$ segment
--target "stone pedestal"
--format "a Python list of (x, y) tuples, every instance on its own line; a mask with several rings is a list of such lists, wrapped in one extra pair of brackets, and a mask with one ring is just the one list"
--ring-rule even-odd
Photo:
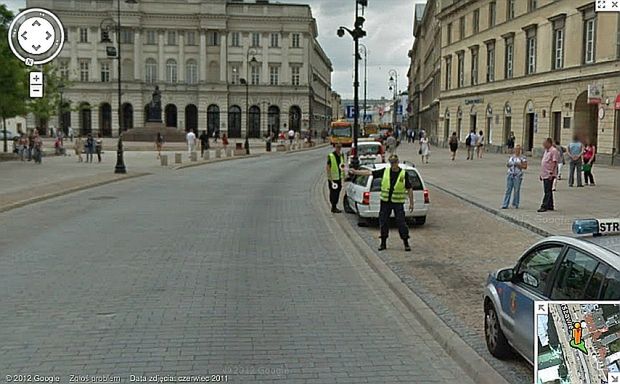
[(143, 127), (139, 127), (131, 129), (123, 133), (123, 141), (142, 142), (153, 142), (154, 144), (158, 132), (162, 134), (165, 142), (185, 142), (185, 132), (176, 128), (167, 127), (166, 128), (162, 122), (146, 122)]
[(245, 156), (246, 154), (246, 150), (242, 148), (243, 149), (235, 149), (234, 151), (234, 155), (235, 157), (240, 156)]
[(209, 160), (210, 158), (210, 152), (209, 150), (205, 150), (205, 151), (202, 157), (205, 160)]
[(161, 166), (168, 166), (168, 156), (166, 155), (162, 155), (161, 154), (160, 159)]
[(218, 147), (215, 151), (215, 157), (218, 158), (218, 159), (222, 157), (222, 150), (219, 148)]
[(226, 157), (232, 157), (232, 155), (233, 153), (231, 148), (226, 148)]
[(190, 155), (190, 161), (195, 162), (198, 160), (197, 152), (191, 152)]
[(277, 144), (276, 151), (279, 152), (285, 152), (286, 150), (286, 146), (282, 144), (278, 145)]
[(180, 153), (175, 153), (175, 163), (177, 164), (181, 164), (182, 162), (182, 154)]

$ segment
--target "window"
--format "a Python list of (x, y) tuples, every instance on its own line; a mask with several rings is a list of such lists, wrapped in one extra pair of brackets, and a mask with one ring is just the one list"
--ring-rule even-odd
[(153, 30), (149, 30), (146, 34), (146, 44), (150, 45), (154, 45), (157, 44), (157, 32)]
[(605, 300), (616, 300), (620, 299), (620, 272), (610, 268), (606, 275), (604, 280), (600, 299)]
[(207, 35), (207, 44), (210, 46), (218, 46), (219, 44), (219, 35), (218, 31), (209, 31)]
[(255, 64), (251, 65), (251, 84), (254, 85), (258, 85), (260, 81), (260, 67), (258, 64)]
[(109, 62), (101, 62), (100, 64), (101, 82), (109, 82), (110, 80), (110, 66)]
[(166, 63), (166, 82), (171, 83), (176, 83), (177, 81), (177, 62), (173, 59), (168, 59)]
[(88, 82), (89, 80), (89, 60), (88, 60), (82, 59), (84, 60), (80, 60), (79, 64), (80, 70), (80, 81), (83, 82)]
[(272, 65), (269, 69), (270, 73), (270, 85), (274, 86), (279, 84), (279, 72), (280, 67), (276, 65)]
[(520, 283), (541, 294), (544, 294), (547, 286), (550, 282), (549, 278), (555, 264), (563, 249), (563, 246), (557, 245), (537, 249), (524, 256), (518, 267), (516, 278)]
[(478, 64), (479, 50), (477, 46), (472, 48), (471, 49), (471, 56), (472, 60), (471, 63), (471, 85), (477, 85), (478, 83)]
[(537, 6), (537, 0), (528, 0), (528, 12), (532, 12), (532, 11), (536, 10)]
[(446, 31), (447, 37), (447, 43), (449, 46), (452, 42), (452, 23), (449, 23), (447, 26), (447, 33)]
[(157, 80), (157, 64), (155, 60), (153, 59), (148, 59), (146, 60), (145, 69), (145, 79), (146, 83), (152, 84), (156, 82)]
[(495, 79), (495, 41), (487, 42), (487, 52), (486, 81), (489, 82), (493, 82)]
[(69, 79), (69, 61), (67, 60), (61, 60), (59, 64), (59, 68), (60, 76), (61, 80), (65, 81)]
[(459, 39), (461, 39), (462, 40), (465, 36), (465, 18), (464, 16), (460, 18), (459, 25)]
[(132, 44), (134, 41), (134, 34), (133, 30), (127, 29), (123, 29), (122, 28), (120, 37), (121, 39), (121, 43), (126, 44)]
[(489, 2), (489, 7), (488, 22), (489, 28), (494, 27), (496, 23), (496, 2), (491, 2), (490, 4)]
[(474, 34), (479, 32), (479, 9), (475, 9), (473, 13), (473, 25), (472, 23), (473, 28), (473, 32)]
[(552, 45), (553, 43), (552, 52), (552, 69), (559, 69), (563, 68), (564, 50), (564, 28), (565, 22), (564, 18), (553, 21), (553, 38)]
[(168, 31), (167, 34), (167, 45), (177, 45), (177, 36), (176, 31)]
[[(574, 249), (570, 248), (566, 254), (556, 274), (555, 282), (551, 294), (551, 300), (558, 300), (583, 299), (586, 287), (590, 279), (598, 265), (598, 261), (583, 253)], [(600, 288), (600, 281), (595, 294), (598, 297), (598, 288)]]
[(186, 40), (186, 44), (189, 46), (193, 46), (197, 45), (196, 36), (196, 32), (194, 31), (188, 31), (186, 34), (187, 39)]
[(457, 87), (460, 88), (464, 86), (464, 52), (460, 51), (462, 52), (457, 53), (457, 57), (458, 61), (457, 66)]
[(231, 81), (232, 84), (239, 84), (240, 80), (240, 65), (238, 64), (232, 64), (232, 68), (231, 72), (232, 76)]
[(445, 89), (448, 90), (451, 88), (451, 80), (452, 62), (452, 58), (453, 57), (449, 56), (445, 58), (446, 67), (445, 78)]
[(292, 34), (292, 47), (295, 48), (299, 48), (300, 46), (300, 34), (296, 33)]
[(79, 31), (79, 42), (82, 43), (87, 43), (88, 41), (88, 29), (86, 28), (80, 28)]
[(291, 81), (292, 85), (297, 86), (301, 85), (300, 84), (300, 66), (295, 66), (291, 67), (291, 72), (292, 76)]
[(251, 46), (254, 47), (259, 47), (260, 45), (260, 34), (255, 32), (251, 34)]
[(513, 36), (505, 38), (505, 78), (510, 80), (513, 76), (514, 64), (514, 38)]
[(590, 64), (595, 62), (595, 48), (596, 26), (596, 14), (592, 7), (583, 13), (584, 23), (584, 32), (583, 41), (584, 51), (583, 63)]
[(233, 32), (231, 36), (231, 46), (235, 47), (239, 47), (241, 45), (240, 42), (240, 33), (238, 32)]
[(273, 33), (271, 34), (270, 47), (277, 48), (279, 47), (279, 34), (277, 33)]
[(191, 59), (187, 61), (186, 68), (186, 80), (187, 84), (193, 85), (198, 83), (198, 79), (197, 64), (195, 60)]
[(526, 30), (526, 74), (534, 74), (536, 71), (536, 50), (537, 46), (536, 29), (534, 26)]
[(515, 1), (517, 0), (506, 0), (507, 4), (507, 9), (506, 7), (507, 13), (507, 17), (506, 15), (507, 20), (511, 20), (514, 19), (515, 15)]

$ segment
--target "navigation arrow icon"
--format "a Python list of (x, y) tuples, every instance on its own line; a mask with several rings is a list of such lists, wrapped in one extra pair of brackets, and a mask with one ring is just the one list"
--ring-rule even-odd
[(26, 33), (27, 35), (27, 31), (24, 31), (21, 36), (24, 40), (27, 40)]
[(544, 304), (540, 304), (542, 305), (539, 305), (539, 311), (544, 311)]
[(611, 376), (611, 382), (614, 383), (619, 383), (620, 381), (619, 382), (620, 377), (616, 376)]
[(33, 26), (41, 26), (41, 24), (37, 21), (39, 20), (35, 20), (32, 25)]
[(46, 36), (47, 34), (46, 40), (49, 40), (52, 36), (52, 34), (48, 31), (46, 31)]
[(36, 51), (38, 51), (41, 47), (41, 45), (36, 45), (38, 46), (32, 45), (32, 48)]

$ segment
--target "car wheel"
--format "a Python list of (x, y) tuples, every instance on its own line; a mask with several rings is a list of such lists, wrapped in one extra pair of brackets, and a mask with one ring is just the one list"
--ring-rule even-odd
[(485, 305), (485, 339), (489, 352), (496, 357), (502, 359), (512, 356), (513, 352), (501, 328), (496, 310), (490, 302)]
[(346, 196), (345, 194), (343, 203), (344, 209), (344, 211), (347, 213), (352, 214), (356, 213), (350, 205), (349, 200), (347, 194)]
[(417, 225), (424, 225), (426, 221), (426, 216), (422, 216), (424, 217), (415, 217), (414, 219), (414, 223)]

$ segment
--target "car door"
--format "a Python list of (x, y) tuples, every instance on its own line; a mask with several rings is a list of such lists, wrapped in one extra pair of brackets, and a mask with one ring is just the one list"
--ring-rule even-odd
[(533, 362), (534, 354), (534, 301), (546, 299), (558, 261), (565, 250), (564, 244), (556, 243), (544, 243), (530, 250), (522, 257), (516, 269), (513, 282), (507, 283), (502, 291), (501, 303), (504, 329), (513, 347), (530, 361)]

